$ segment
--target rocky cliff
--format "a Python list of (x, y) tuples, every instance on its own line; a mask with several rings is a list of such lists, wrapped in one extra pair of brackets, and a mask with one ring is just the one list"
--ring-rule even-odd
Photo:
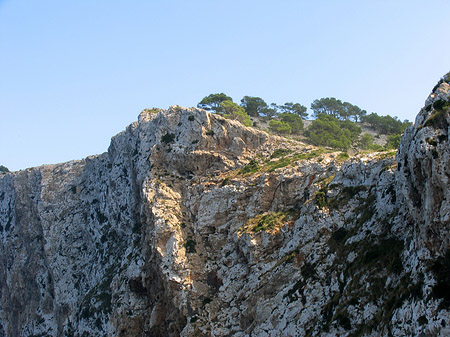
[(428, 99), (412, 127), (406, 131), (396, 158), (390, 153), (366, 154), (347, 159), (341, 154), (270, 135), (198, 109), (171, 108), (167, 110), (144, 110), (137, 121), (112, 139), (108, 153), (72, 162), (29, 169), (0, 175), (0, 336), (374, 336), (450, 336), (450, 211), (449, 84), (443, 83)]

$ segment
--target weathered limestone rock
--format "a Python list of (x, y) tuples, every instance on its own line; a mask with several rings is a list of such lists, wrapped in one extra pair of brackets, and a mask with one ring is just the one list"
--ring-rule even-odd
[(406, 130), (398, 154), (399, 166), (396, 174), (400, 193), (407, 208), (407, 216), (410, 220), (418, 248), (426, 247), (433, 253), (443, 256), (449, 248), (450, 240), (450, 164), (450, 155), (449, 136), (450, 116), (448, 112), (450, 101), (450, 84), (442, 83), (436, 91), (427, 99), (426, 104), (417, 117), (414, 126)]
[(167, 110), (147, 109), (140, 114), (138, 121), (113, 138), (108, 153), (72, 162), (29, 169), (0, 176), (0, 315), (0, 336), (247, 336), (428, 335), (445, 336), (450, 334), (448, 278), (450, 205), (448, 128), (450, 123), (447, 106), (449, 86), (445, 82), (430, 96), (412, 128), (406, 130), (397, 158), (381, 153), (357, 156), (343, 163), (335, 153), (264, 133), (202, 110), (172, 107)]

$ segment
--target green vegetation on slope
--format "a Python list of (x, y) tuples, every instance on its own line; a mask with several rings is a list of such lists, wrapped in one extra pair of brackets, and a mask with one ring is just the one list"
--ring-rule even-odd
[[(370, 114), (356, 105), (331, 97), (322, 98), (314, 100), (311, 106), (313, 120), (310, 126), (305, 131), (303, 119), (308, 116), (307, 108), (299, 103), (289, 102), (279, 105), (275, 103), (267, 104), (262, 98), (254, 96), (244, 96), (241, 100), (239, 105), (233, 102), (232, 98), (223, 93), (217, 93), (206, 96), (198, 103), (198, 107), (220, 114), (226, 118), (237, 120), (247, 126), (253, 125), (250, 117), (261, 118), (268, 126), (268, 130), (273, 133), (284, 136), (289, 135), (306, 137), (306, 141), (317, 146), (325, 146), (346, 151), (351, 148), (375, 151), (381, 151), (398, 147), (401, 135), (411, 123), (406, 120), (401, 122), (397, 117), (387, 116), (380, 116), (374, 112)], [(384, 145), (376, 144), (374, 137), (366, 133), (361, 137), (361, 128), (359, 123), (363, 123), (380, 134), (386, 135), (387, 139)], [(257, 126), (260, 122), (254, 121), (253, 126)]]
[(327, 152), (324, 148), (319, 149), (303, 153), (295, 153), (290, 150), (286, 149), (278, 149), (274, 151), (270, 158), (266, 159), (260, 163), (254, 159), (252, 160), (238, 171), (238, 175), (247, 176), (254, 174), (258, 172), (272, 172), (277, 169), (289, 166), (298, 161), (303, 160), (308, 160), (319, 157), (322, 153), (323, 154)]

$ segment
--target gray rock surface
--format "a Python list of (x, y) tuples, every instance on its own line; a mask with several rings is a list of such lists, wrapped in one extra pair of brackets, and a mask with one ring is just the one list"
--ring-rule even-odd
[(142, 111), (138, 120), (112, 139), (108, 152), (79, 161), (34, 168), (0, 175), (0, 336), (355, 336), (450, 336), (449, 253), (450, 207), (449, 106), (449, 86), (445, 82), (427, 100), (414, 125), (406, 131), (396, 158), (386, 153), (359, 155), (343, 163), (338, 154), (265, 133), (201, 110), (172, 107), (167, 110), (150, 109)]

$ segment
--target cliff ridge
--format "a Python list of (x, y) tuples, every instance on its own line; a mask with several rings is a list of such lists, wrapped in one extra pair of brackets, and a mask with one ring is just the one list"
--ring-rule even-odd
[(406, 130), (396, 157), (391, 153), (363, 154), (347, 159), (340, 153), (268, 134), (196, 108), (145, 109), (126, 130), (112, 138), (108, 152), (79, 161), (44, 166), (0, 175), (0, 261), (4, 267), (0, 271), (0, 336), (280, 336), (393, 335), (397, 336), (428, 335), (444, 336), (450, 334), (449, 290), (450, 162), (448, 142), (449, 124), (449, 84), (443, 83), (428, 98), (413, 127)]

